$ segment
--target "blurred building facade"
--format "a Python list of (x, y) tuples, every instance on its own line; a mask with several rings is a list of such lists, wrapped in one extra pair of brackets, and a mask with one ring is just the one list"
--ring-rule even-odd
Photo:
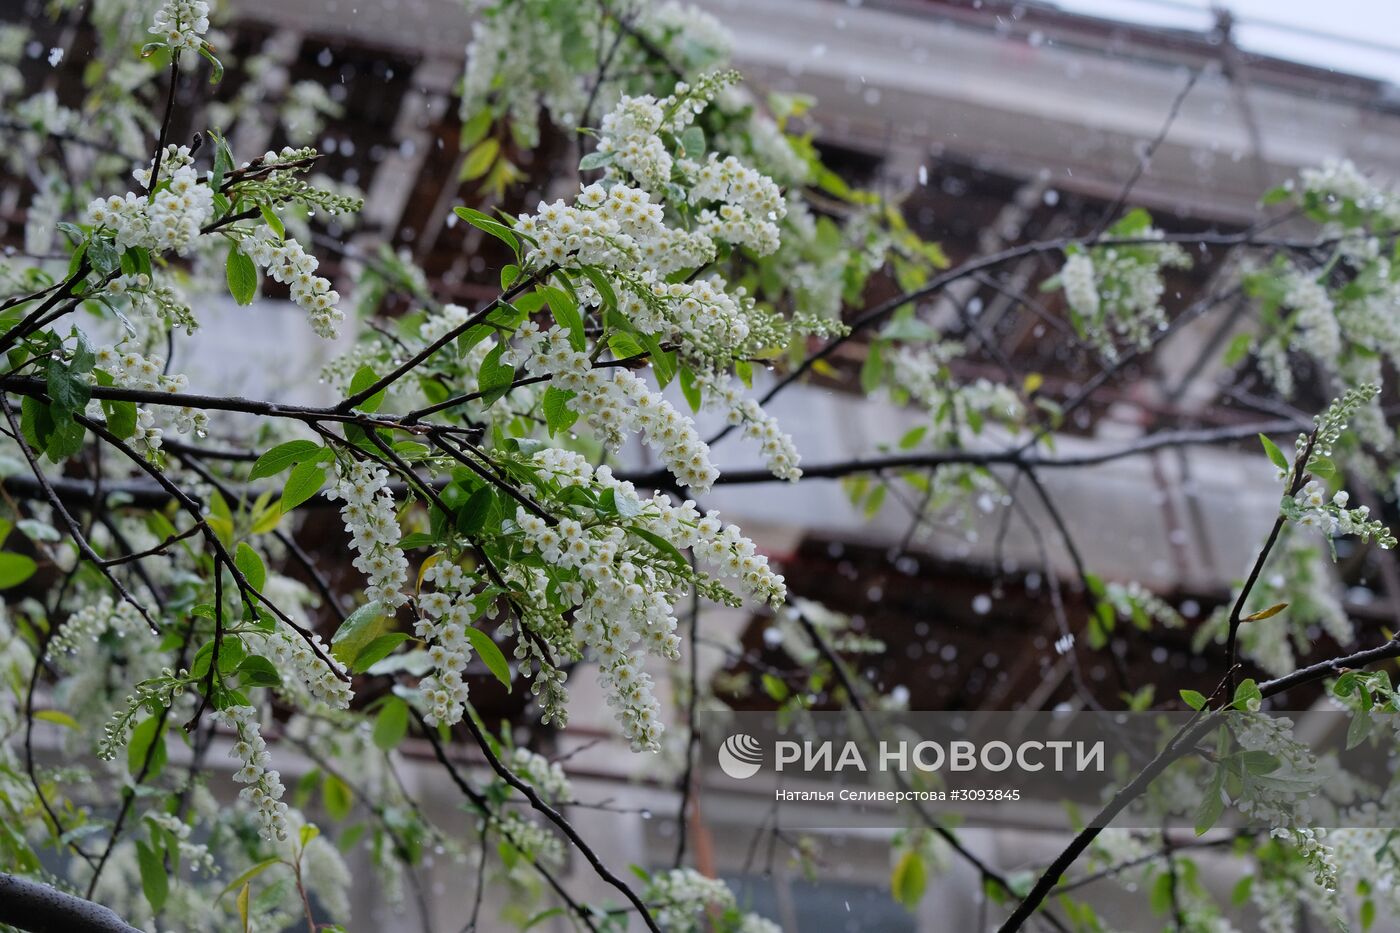
[[(736, 63), (759, 87), (814, 95), (817, 140), (837, 171), (904, 200), (910, 221), (956, 263), (1015, 245), (1091, 231), (1152, 153), (1130, 196), (1169, 231), (1238, 230), (1257, 219), (1259, 193), (1306, 167), (1343, 156), (1385, 179), (1400, 179), (1400, 95), (1384, 83), (1247, 54), (1234, 45), (1226, 18), (1205, 34), (1149, 29), (1066, 13), (1049, 4), (928, 0), (700, 0), (734, 32)], [(794, 487), (722, 486), (704, 502), (738, 523), (780, 562), (794, 591), (846, 613), (897, 649), (862, 666), (860, 675), (906, 694), (913, 709), (1051, 707), (1073, 695), (1047, 606), (1046, 574), (1074, 575), (1065, 544), (1034, 500), (997, 535), (1001, 506), (966, 526), (907, 537), (910, 517), (893, 500), (871, 519), (851, 504), (838, 482), (813, 479)], [(345, 108), (318, 140), (330, 176), (346, 177), (367, 193), (360, 230), (391, 237), (428, 270), (437, 295), (466, 303), (494, 296), (495, 270), (475, 229), (445, 225), (454, 205), (480, 200), (471, 183), (462, 183), (456, 87), (471, 21), (459, 5), (445, 0), (239, 0), (230, 29), (238, 51), (273, 53), (291, 81), (310, 77), (326, 85)], [(1272, 470), (1251, 446), (1160, 452), (1043, 476), (1086, 563), (1107, 580), (1136, 580), (1198, 616), (1228, 595), (1277, 510)], [(888, 834), (856, 833), (826, 840), (820, 879), (803, 879), (781, 858), (750, 854), (769, 807), (702, 762), (693, 844), (705, 868), (743, 883), (758, 907), (796, 931), (860, 929), (943, 931), (976, 927), (978, 878), (966, 865), (951, 863), (912, 916), (888, 899)], [(1097, 391), (1055, 440), (1059, 454), (1088, 456), (1164, 428), (1211, 428), (1261, 420), (1250, 400), (1223, 395), (1213, 376), (1243, 314), (1228, 309), (1190, 324), (1151, 364), (1132, 367)], [(574, 755), (580, 798), (617, 801), (618, 809), (576, 810), (570, 818), (609, 864), (667, 865), (675, 846), (676, 762), (638, 758), (610, 739), (610, 712), (585, 676), (578, 676), (573, 721), (556, 750)], [(1039, 296), (1040, 310), (1021, 307), (1056, 266), (1053, 254), (1004, 266), (997, 281), (968, 279), (925, 305), (927, 319), (957, 332), (963, 307), (1018, 370), (1070, 391), (1086, 378), (1074, 359), (1056, 357), (1048, 329), (1065, 316), (1056, 296)], [(772, 407), (811, 465), (871, 455), (918, 423), (918, 416), (818, 381), (781, 395)], [(717, 610), (706, 615), (701, 677), (792, 664), (762, 618)], [(209, 324), (194, 367), (253, 396), (269, 374), (220, 370), (220, 362), (286, 326), (285, 308), (266, 301), (234, 322)], [(1119, 649), (1123, 666), (1177, 666), (1190, 686), (1222, 668), (1218, 658), (1190, 657), (1187, 634), (1137, 637)], [(1008, 871), (1041, 865), (1058, 839), (1028, 826), (967, 833), (970, 846)], [(437, 929), (457, 929), (471, 897), (459, 866), (442, 864), (431, 873)], [(1174, 315), (1211, 290), (1229, 259), (1218, 250), (1169, 282), (1168, 307)], [(409, 775), (446, 825), (470, 826), (454, 792), (427, 757)], [(1362, 588), (1349, 608), (1360, 618), (1391, 618), (1396, 597)], [(390, 917), (367, 891), (357, 912), (379, 930), (417, 929), (414, 916)], [(1110, 701), (1119, 689), (1106, 659), (1085, 653), (1086, 674)], [(608, 892), (579, 858), (565, 883), (602, 900)], [(984, 352), (961, 364), (969, 376), (1005, 377)], [(234, 134), (242, 154), (282, 144), (275, 136)], [(314, 372), (289, 336), (282, 373)], [(860, 369), (863, 345), (855, 341), (832, 363), (847, 373)], [(720, 467), (751, 467), (741, 449), (715, 448)], [(6, 194), (0, 214), (14, 223), (20, 197)], [(1069, 593), (1070, 614), (1086, 612), (1083, 596)], [(892, 283), (875, 284), (872, 300), (894, 293)]]

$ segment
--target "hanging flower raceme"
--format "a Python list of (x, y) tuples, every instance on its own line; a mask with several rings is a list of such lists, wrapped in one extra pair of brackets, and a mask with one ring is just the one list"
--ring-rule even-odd
[[(607, 506), (603, 511), (560, 506), (563, 517), (553, 523), (520, 506), (513, 521), (528, 550), (539, 555), (554, 571), (546, 573), (521, 565), (512, 568), (506, 582), (521, 584), (538, 625), (554, 632), (554, 648), (566, 657), (591, 653), (599, 663), (598, 677), (624, 733), (635, 749), (657, 749), (663, 729), (651, 676), (641, 669), (637, 646), (647, 655), (668, 659), (680, 656), (674, 605), (694, 583), (707, 597), (735, 605), (739, 599), (726, 586), (752, 599), (780, 603), (786, 593), (784, 583), (736, 526), (723, 524), (714, 512), (702, 516), (691, 501), (677, 506), (660, 494), (643, 500), (631, 484), (617, 480), (606, 466), (594, 469), (582, 455), (550, 447), (532, 456), (541, 478), (558, 487), (557, 499), (578, 501), (565, 490), (577, 489)], [(676, 561), (683, 549), (692, 549), (701, 566), (712, 569), (716, 577), (697, 576), (687, 563)], [(567, 633), (547, 621), (571, 613), (574, 622)]]
[(332, 288), (328, 279), (317, 275), (320, 261), (304, 250), (296, 240), (276, 232), (269, 227), (260, 227), (255, 235), (244, 240), (239, 248), (278, 283), (288, 285), (292, 300), (308, 312), (313, 331), (323, 339), (336, 339), (339, 325), (346, 316), (336, 306), (340, 298), (339, 293)]
[(429, 644), (428, 657), (432, 665), (432, 672), (420, 681), (419, 690), (425, 707), (424, 718), (430, 725), (453, 724), (461, 720), (469, 694), (465, 673), (473, 651), (466, 631), (485, 611), (492, 597), (472, 594), (476, 581), (458, 565), (446, 560), (437, 560), (422, 572), (422, 582), (433, 586), (432, 591), (420, 595), (417, 601), (420, 617), (415, 627), (415, 634)]
[(408, 601), (403, 591), (408, 575), (408, 563), (399, 545), (401, 535), (392, 494), (388, 489), (389, 475), (386, 470), (371, 463), (357, 462), (343, 468), (339, 480), (326, 491), (326, 498), (342, 500), (341, 515), (356, 555), (352, 565), (367, 576), (366, 597), (392, 610)]
[(239, 797), (254, 806), (262, 836), (269, 841), (281, 841), (288, 837), (288, 805), (281, 800), (284, 790), (278, 771), (267, 768), (271, 758), (260, 732), (256, 710), (250, 706), (232, 706), (215, 713), (216, 720), (233, 731), (237, 737), (228, 755), (239, 762), (232, 780), (245, 785)]

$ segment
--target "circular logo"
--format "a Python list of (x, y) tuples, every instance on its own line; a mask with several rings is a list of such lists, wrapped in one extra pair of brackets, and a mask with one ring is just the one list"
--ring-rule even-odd
[(725, 740), (718, 750), (718, 760), (722, 771), (732, 779), (747, 779), (757, 773), (763, 763), (763, 755), (760, 743), (749, 734), (733, 734)]

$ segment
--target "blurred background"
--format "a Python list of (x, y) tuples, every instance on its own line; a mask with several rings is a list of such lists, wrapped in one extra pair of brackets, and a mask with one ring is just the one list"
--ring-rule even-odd
[[(1130, 196), (1167, 232), (1240, 231), (1259, 217), (1259, 195), (1305, 168), (1346, 157), (1382, 183), (1400, 178), (1400, 4), (1385, 2), (1078, 0), (1065, 3), (919, 0), (699, 0), (735, 34), (735, 62), (757, 89), (814, 96), (807, 122), (827, 163), (847, 180), (902, 199), (908, 222), (955, 264), (1018, 244), (1091, 232), (1152, 150)], [(1040, 474), (1065, 523), (1062, 534), (1039, 498), (986, 493), (930, 521), (921, 504), (815, 475), (796, 486), (724, 484), (703, 502), (739, 524), (780, 564), (792, 591), (849, 617), (853, 631), (884, 646), (848, 659), (863, 680), (914, 710), (1050, 709), (1086, 701), (1070, 676), (1077, 657), (1090, 695), (1119, 706), (1124, 685), (1159, 679), (1209, 692), (1225, 662), (1217, 646), (1192, 647), (1192, 627), (1228, 597), (1278, 510), (1272, 471), (1254, 442), (1161, 450), (1096, 466), (1093, 455), (1161, 429), (1214, 429), (1313, 412), (1327, 401), (1301, 374), (1295, 410), (1272, 403), (1259, 375), (1224, 362), (1226, 348), (1246, 324), (1247, 301), (1236, 294), (1219, 313), (1197, 318), (1147, 363), (1132, 363), (1090, 393), (1054, 439), (1056, 452), (1087, 464)], [(354, 228), (320, 228), (340, 249), (322, 263), (345, 292), (359, 245), (389, 241), (415, 259), (439, 298), (471, 305), (497, 294), (498, 245), (453, 220), (452, 206), (486, 201), (479, 180), (464, 181), (457, 89), (472, 18), (450, 0), (237, 0), (224, 24), (231, 68), (218, 94), (250, 87), (269, 104), (300, 92), (323, 119), (314, 139), (295, 140), (274, 121), (240, 121), (230, 134), (240, 158), (303, 140), (327, 153), (321, 172), (360, 188), (367, 204)], [(780, 813), (702, 760), (692, 838), (697, 866), (731, 881), (753, 907), (793, 931), (948, 931), (978, 928), (979, 880), (966, 864), (950, 860), (913, 913), (891, 899), (888, 831), (802, 837), (782, 831)], [(568, 755), (580, 797), (600, 803), (570, 816), (608, 864), (668, 865), (676, 844), (680, 748), (660, 759), (627, 754), (589, 677), (576, 677), (571, 727), (547, 740), (554, 754)], [(986, 337), (953, 365), (960, 378), (1004, 382), (1009, 368), (1059, 397), (1076, 394), (1096, 371), (1056, 336), (1066, 328), (1062, 295), (1038, 290), (1060, 258), (1035, 255), (945, 289), (922, 313), (956, 337), (972, 320)], [(269, 300), (210, 321), (177, 369), (191, 373), (195, 389), (324, 396), (316, 376), (325, 354), (284, 304)], [(878, 453), (920, 422), (916, 414), (869, 398), (858, 389), (866, 344), (852, 340), (807, 384), (780, 395), (770, 410), (795, 437), (806, 467)], [(721, 706), (768, 709), (794, 688), (811, 646), (772, 616), (706, 609), (697, 672)], [(1065, 612), (1079, 619), (1092, 610), (1076, 579), (1073, 551), (1103, 580), (1139, 583), (1182, 614), (1187, 627), (1118, 633), (1102, 647), (1063, 643), (1050, 608), (1050, 581), (1064, 581)], [(1334, 588), (1363, 637), (1395, 618), (1400, 597), (1391, 569), (1341, 555)], [(971, 849), (1010, 875), (1044, 865), (1064, 838), (1026, 821), (962, 834)], [(498, 205), (520, 211), (574, 189), (576, 156), (568, 141), (547, 139)], [(1165, 303), (1171, 317), (1216, 292), (1231, 260), (1223, 250), (1200, 249), (1192, 269), (1169, 271)], [(457, 930), (472, 893), (463, 864), (443, 859), (427, 875), (426, 902), (437, 930)], [(445, 825), (471, 826), (427, 749), (408, 775)], [(0, 237), (15, 242), (33, 191), (21, 171), (0, 177)], [(59, 93), (82, 74), (80, 53), (51, 68), (48, 41), (34, 40), (22, 67)], [(393, 915), (367, 887), (355, 907), (364, 929), (420, 930), (419, 917)], [(1160, 922), (1116, 912), (1119, 887), (1110, 879), (1086, 890), (1120, 929), (1159, 929)], [(338, 548), (333, 514), (312, 516), (299, 537), (334, 565)], [(80, 48), (87, 22), (79, 5), (71, 15), (35, 27), (67, 49)], [(522, 703), (473, 684), (486, 717), (526, 717)], [(606, 895), (577, 856), (565, 882), (582, 894)], [(736, 444), (714, 448), (721, 469), (756, 466)], [(876, 277), (865, 298), (872, 303), (901, 291), (893, 279)], [(35, 16), (31, 3), (9, 0), (0, 18)], [(1318, 658), (1338, 653), (1324, 632), (1311, 642)], [(1226, 893), (1236, 878), (1223, 860), (1215, 884)], [(193, 106), (206, 88), (187, 83), (180, 90)], [(1313, 693), (1287, 697), (1283, 708), (1305, 708)], [(203, 123), (192, 114), (177, 139)]]

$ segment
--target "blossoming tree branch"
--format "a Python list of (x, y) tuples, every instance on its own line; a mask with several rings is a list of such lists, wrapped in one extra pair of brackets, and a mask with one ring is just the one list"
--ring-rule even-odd
[[(823, 163), (803, 125), (809, 101), (761, 92), (728, 67), (727, 34), (713, 18), (671, 2), (477, 1), (460, 97), (465, 175), (483, 199), (454, 210), (501, 262), (498, 295), (471, 308), (441, 300), (408, 256), (345, 235), (361, 202), (309, 145), (238, 153), (224, 129), (270, 122), (301, 142), (338, 106), (323, 87), (301, 81), (271, 110), (237, 87), (185, 114), (176, 91), (221, 81), (228, 56), (203, 0), (100, 1), (84, 9), (96, 38), (80, 101), (33, 88), (20, 68), (27, 28), (0, 27), (0, 103), (6, 171), (30, 180), (24, 242), (0, 263), (0, 431), (7, 472), (0, 515), (0, 688), (0, 923), (28, 929), (352, 929), (346, 851), (362, 848), (390, 899), (414, 902), (425, 930), (431, 913), (421, 873), (432, 851), (476, 879), (468, 930), (562, 918), (574, 929), (777, 931), (724, 883), (697, 871), (684, 835), (695, 774), (694, 711), (709, 698), (693, 667), (706, 603), (768, 611), (812, 650), (800, 684), (764, 683), (774, 701), (798, 711), (829, 697), (860, 715), (898, 702), (861, 680), (852, 659), (884, 648), (794, 591), (741, 529), (701, 503), (716, 485), (841, 481), (870, 514), (895, 500), (918, 528), (1038, 504), (1049, 519), (1039, 547), (1067, 546), (1094, 613), (1078, 619), (1050, 580), (1064, 654), (1073, 666), (1105, 648), (1117, 625), (1181, 627), (1179, 611), (1132, 581), (1102, 581), (1085, 562), (1040, 476), (1164, 449), (1245, 442), (1277, 466), (1281, 509), (1230, 603), (1196, 631), (1228, 655), (1216, 695), (1182, 694), (1169, 683), (1132, 685), (1125, 706), (1253, 711), (1281, 689), (1326, 680), (1344, 706), (1395, 709), (1398, 697), (1382, 665), (1400, 646), (1356, 633), (1330, 581), (1331, 544), (1394, 546), (1378, 512), (1396, 472), (1383, 381), (1400, 356), (1395, 257), (1400, 198), (1339, 163), (1262, 196), (1260, 223), (1238, 233), (1167, 234), (1124, 195), (1096, 230), (983, 255), (953, 267), (906, 224), (897, 202), (851, 187)], [(950, 825), (919, 809), (892, 842), (892, 894), (912, 908), (938, 866), (966, 860), (1000, 929), (1109, 930), (1076, 888), (1095, 873), (1159, 891), (1179, 930), (1229, 930), (1228, 912), (1193, 875), (1192, 846), (1226, 846), (1260, 867), (1250, 897), (1284, 931), (1297, 900), (1328, 921), (1400, 907), (1390, 846), (1364, 835), (1315, 831), (1294, 804), (1231, 785), (1222, 767), (1191, 844), (1161, 834), (1086, 830), (1043, 870), (1016, 877), (976, 854)], [(669, 870), (610, 865), (568, 816), (581, 807), (568, 771), (477, 714), (468, 671), (487, 673), (528, 700), (532, 727), (568, 730), (570, 682), (595, 680), (631, 753), (677, 762), (679, 849)], [(1158, 432), (1088, 456), (1056, 453), (1052, 436), (1094, 393), (1198, 320), (1243, 296), (1255, 324), (1226, 350), (1230, 365), (1253, 364), (1272, 398), (1255, 425)], [(170, 361), (212, 314), (215, 289), (242, 305), (283, 293), (302, 311), (307, 341), (354, 338), (323, 374), (339, 399), (326, 405), (195, 392)], [(994, 345), (963, 308), (960, 337), (930, 323), (922, 304), (964, 281), (989, 281), (1027, 255), (1053, 260), (1068, 313), (1058, 337), (1095, 365), (1082, 387), (1059, 398), (1003, 357), (1001, 378), (963, 379), (957, 361)], [(766, 406), (862, 342), (861, 392), (920, 413), (921, 427), (851, 461), (808, 464)], [(406, 743), (427, 747), (476, 823), (465, 837), (433, 821), (400, 773)], [(565, 138), (577, 154), (577, 176), (528, 212), (500, 208), (544, 138)], [(1206, 246), (1233, 256), (1231, 281), (1170, 318), (1163, 307), (1164, 269), (1187, 267)], [(296, 537), (307, 514), (338, 511), (354, 574), (331, 573)], [(1274, 833), (1205, 836), (1225, 806), (1274, 815)], [(607, 900), (583, 900), (565, 881), (570, 852), (607, 885)], [(1352, 652), (1324, 664), (1296, 665), (1317, 626)], [(1337, 400), (1319, 413), (1296, 406), (1300, 365)], [(1153, 791), (1150, 767), (1104, 807), (1108, 817)], [(1295, 752), (1262, 725), (1239, 742), (1275, 757)], [(326, 254), (354, 260), (360, 274), (333, 284), (322, 271)], [(720, 448), (751, 450), (763, 467), (724, 470)], [(503, 917), (483, 917), (488, 886), (509, 892)], [(863, 303), (875, 277), (898, 283), (896, 298)], [(693, 416), (717, 411), (729, 426), (707, 440)], [(1163, 756), (1195, 755), (1198, 732), (1186, 729)], [(311, 763), (290, 789), (284, 760)], [(672, 699), (653, 676), (662, 669), (680, 686)], [(1032, 315), (1037, 299), (1000, 283)], [(654, 468), (623, 469), (638, 449)], [(1243, 678), (1246, 660), (1274, 679)]]

